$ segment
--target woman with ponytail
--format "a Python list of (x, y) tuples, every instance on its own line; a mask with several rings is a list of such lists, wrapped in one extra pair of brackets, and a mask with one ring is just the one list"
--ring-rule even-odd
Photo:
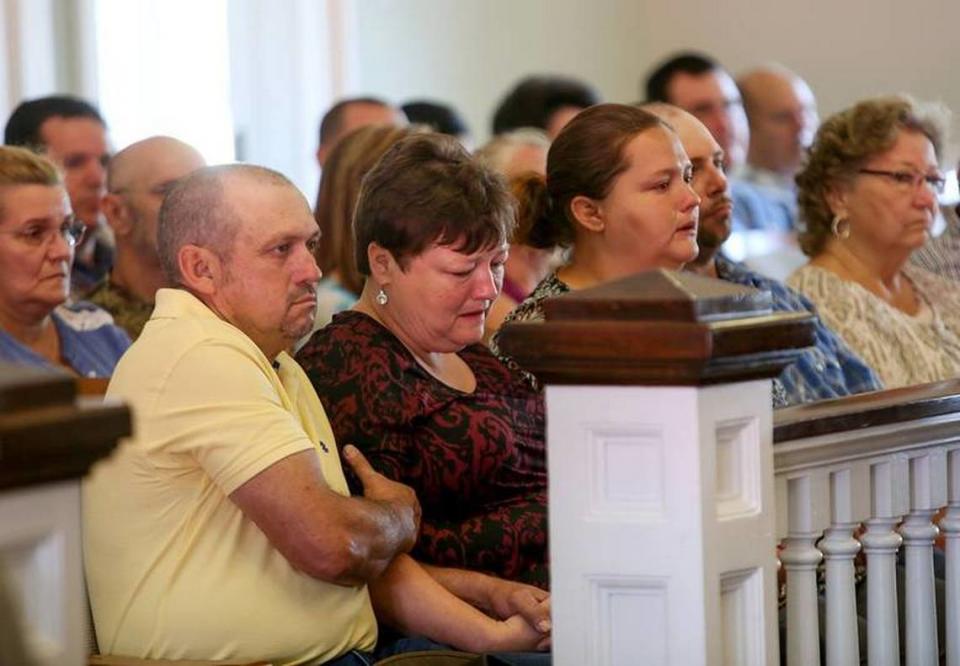
[(505, 321), (543, 319), (542, 302), (549, 297), (621, 278), (634, 273), (657, 268), (678, 269), (698, 255), (696, 240), (699, 198), (691, 187), (692, 167), (673, 128), (652, 114), (637, 107), (615, 104), (601, 104), (582, 111), (561, 131), (548, 152), (546, 178), (530, 173), (515, 183), (513, 190), (518, 200), (519, 242), (538, 248), (569, 248), (569, 262), (543, 280), (534, 291)]

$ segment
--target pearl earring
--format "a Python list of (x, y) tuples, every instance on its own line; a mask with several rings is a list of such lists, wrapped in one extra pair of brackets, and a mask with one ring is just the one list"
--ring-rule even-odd
[(388, 302), (388, 296), (382, 287), (381, 287), (375, 297), (376, 302), (381, 306), (385, 306)]

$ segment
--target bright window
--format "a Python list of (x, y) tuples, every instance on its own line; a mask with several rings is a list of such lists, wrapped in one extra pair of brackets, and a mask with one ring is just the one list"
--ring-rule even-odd
[(230, 100), (230, 77), (227, 0), (95, 0), (98, 95), (99, 106), (109, 126), (113, 144), (118, 149), (149, 136), (160, 134), (173, 136), (196, 147), (211, 164), (234, 160), (234, 131)]

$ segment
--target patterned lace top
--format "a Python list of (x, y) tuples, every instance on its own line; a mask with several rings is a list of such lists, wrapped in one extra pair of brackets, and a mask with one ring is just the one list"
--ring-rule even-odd
[[(554, 272), (542, 280), (530, 295), (508, 314), (501, 325), (515, 321), (544, 321), (544, 313), (542, 304), (545, 299), (563, 294), (571, 290)], [(536, 378), (525, 370), (513, 359), (501, 351), (498, 346), (499, 332), (491, 338), (489, 345), (490, 350), (510, 369), (521, 374), (530, 384), (539, 390), (541, 388)]]
[(916, 316), (909, 315), (882, 300), (856, 282), (844, 280), (831, 271), (807, 264), (789, 277), (788, 284), (809, 298), (816, 305), (823, 321), (840, 336), (854, 352), (876, 371), (887, 389), (954, 378), (960, 375), (960, 291), (955, 284), (916, 266), (906, 265), (902, 272), (912, 283), (923, 305), (921, 312)]

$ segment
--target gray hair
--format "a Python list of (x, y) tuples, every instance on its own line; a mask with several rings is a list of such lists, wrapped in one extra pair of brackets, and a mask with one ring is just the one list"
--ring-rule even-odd
[(232, 179), (240, 179), (268, 185), (294, 187), (293, 183), (280, 173), (264, 167), (242, 164), (230, 164), (199, 169), (178, 182), (165, 197), (160, 210), (158, 222), (158, 248), (161, 265), (169, 282), (174, 285), (182, 285), (183, 281), (179, 266), (178, 254), (183, 246), (192, 245), (207, 248), (223, 259), (229, 258), (233, 247), (234, 232), (241, 215), (225, 197), (225, 183)]
[(545, 132), (537, 128), (527, 127), (506, 132), (495, 137), (475, 152), (474, 156), (481, 163), (499, 173), (504, 173), (514, 154), (520, 147), (531, 146), (542, 148), (546, 151), (550, 148), (550, 141)]

